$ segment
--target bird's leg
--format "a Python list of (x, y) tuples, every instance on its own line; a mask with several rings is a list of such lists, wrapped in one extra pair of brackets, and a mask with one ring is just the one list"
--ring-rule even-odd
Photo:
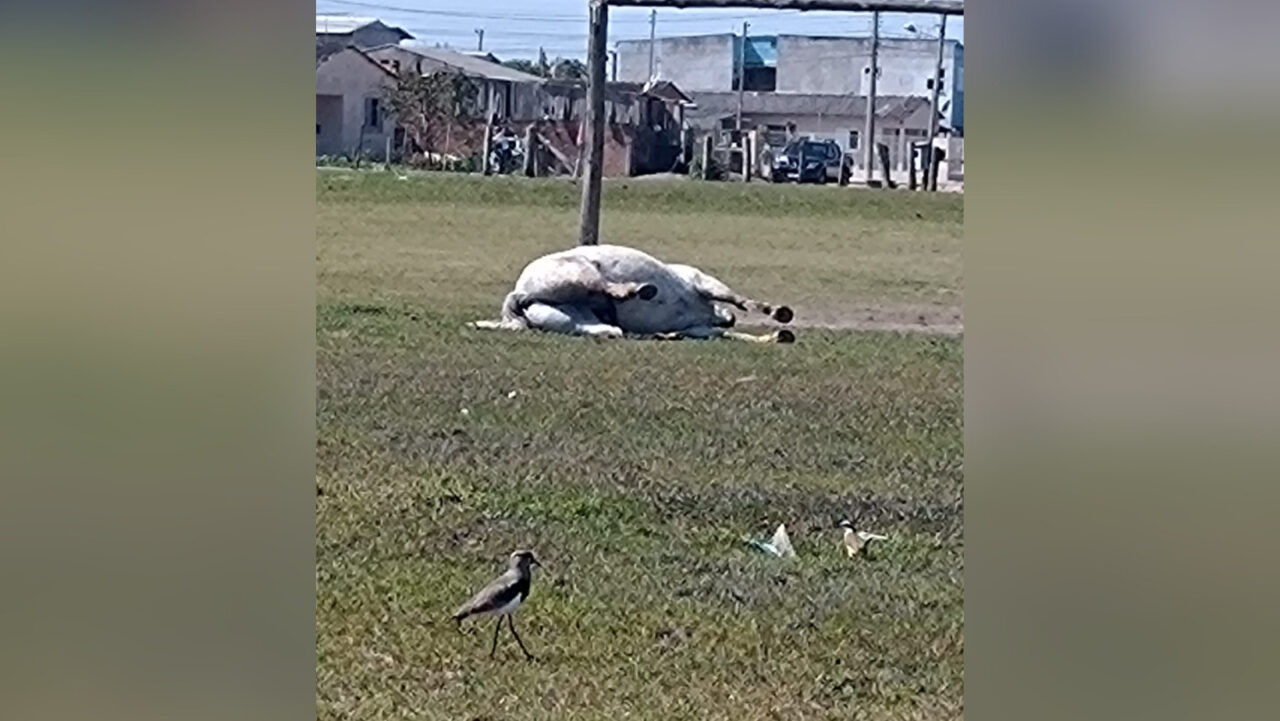
[(491, 650), (489, 657), (493, 658), (496, 651), (496, 647), (498, 639), (498, 634), (502, 624), (502, 616), (499, 616), (495, 628)]
[(527, 651), (518, 635), (514, 626), (513, 615), (508, 615), (507, 617), (509, 625), (513, 635), (516, 639), (527, 660), (534, 660), (534, 657)]

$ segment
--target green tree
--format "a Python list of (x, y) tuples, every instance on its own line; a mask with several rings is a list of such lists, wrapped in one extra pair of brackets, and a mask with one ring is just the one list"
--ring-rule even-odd
[(579, 60), (571, 58), (560, 58), (558, 57), (552, 65), (551, 74), (551, 78), (562, 80), (580, 80), (584, 81), (588, 78), (588, 73), (586, 64)]
[(443, 124), (447, 134), (453, 123), (459, 118), (472, 116), (478, 112), (479, 85), (472, 79), (459, 73), (441, 72), (422, 74), (406, 69), (400, 73), (392, 84), (384, 88), (382, 99), (389, 111), (410, 138), (423, 150), (434, 150), (433, 131)]

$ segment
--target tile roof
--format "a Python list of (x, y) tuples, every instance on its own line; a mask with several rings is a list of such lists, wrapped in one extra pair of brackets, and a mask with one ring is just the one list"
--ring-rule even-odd
[[(866, 96), (764, 92), (755, 91), (743, 93), (743, 114), (767, 114), (805, 116), (819, 115), (865, 117)], [(738, 92), (697, 92), (692, 94), (696, 107), (688, 108), (686, 115), (694, 124), (702, 125), (707, 123), (697, 121), (714, 121), (737, 112)], [(876, 117), (901, 122), (929, 104), (928, 98), (913, 96), (881, 96), (876, 99)]]
[(379, 50), (389, 47), (395, 47), (435, 61), (457, 69), (464, 74), (496, 80), (524, 83), (541, 83), (544, 79), (470, 54), (449, 49), (433, 47), (413, 42), (403, 42), (397, 45), (380, 46), (369, 50)]
[(367, 26), (376, 24), (383, 25), (379, 19), (371, 17), (360, 17), (345, 15), (325, 15), (317, 14), (315, 18), (316, 24), (316, 33), (334, 34), (348, 34)]

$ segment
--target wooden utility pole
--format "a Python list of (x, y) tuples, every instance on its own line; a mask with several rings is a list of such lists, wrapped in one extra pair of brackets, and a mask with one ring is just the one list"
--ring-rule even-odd
[(866, 95), (866, 105), (863, 144), (864, 171), (865, 175), (864, 179), (867, 186), (871, 185), (873, 175), (875, 144), (875, 111), (878, 68), (878, 51), (880, 20), (880, 12), (875, 10), (872, 14), (872, 28), (868, 85), (868, 91)]
[(648, 64), (648, 73), (647, 80), (651, 80), (654, 76), (655, 70), (655, 53), (656, 31), (656, 17), (657, 9), (652, 9), (650, 16), (650, 26)]
[(935, 154), (933, 150), (937, 131), (939, 112), (939, 101), (943, 70), (945, 38), (946, 34), (946, 15), (941, 15), (937, 48), (937, 56), (931, 97), (930, 114), (928, 126), (928, 151), (927, 155), (929, 184), (928, 190), (936, 191), (936, 180), (937, 174), (933, 167), (935, 161)]
[(608, 7), (605, 0), (592, 0), (590, 7), (588, 60), (588, 113), (586, 148), (582, 186), (579, 241), (581, 245), (598, 245), (604, 142), (604, 102)]
[(478, 28), (474, 30), (478, 37), (477, 46), (476, 50), (481, 53), (483, 50), (484, 29)]
[(749, 27), (749, 23), (744, 20), (738, 66), (738, 91), (736, 121), (736, 130), (740, 132), (742, 129), (742, 118), (745, 83), (745, 58), (746, 52), (747, 34)]

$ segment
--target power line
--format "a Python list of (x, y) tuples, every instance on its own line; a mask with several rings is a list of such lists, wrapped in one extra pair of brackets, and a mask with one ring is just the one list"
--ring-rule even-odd
[[(427, 9), (362, 2), (355, 0), (319, 0), (325, 3), (398, 13), (433, 16), (535, 23), (572, 23), (585, 24), (587, 19), (586, 14), (570, 16), (480, 13), (464, 11)], [(661, 18), (662, 24), (677, 23), (702, 23), (776, 17), (800, 14), (800, 10), (779, 10), (766, 16), (752, 15), (726, 15), (720, 14), (702, 15), (695, 17), (683, 13), (679, 16)], [(649, 23), (648, 18), (619, 17), (611, 19), (610, 23)]]
[(321, 0), (327, 3), (348, 6), (401, 13), (479, 19), (517, 20), (527, 22), (585, 22), (585, 16), (518, 15), (514, 14), (498, 14), (445, 10), (431, 10), (373, 3), (359, 2), (355, 0)]

